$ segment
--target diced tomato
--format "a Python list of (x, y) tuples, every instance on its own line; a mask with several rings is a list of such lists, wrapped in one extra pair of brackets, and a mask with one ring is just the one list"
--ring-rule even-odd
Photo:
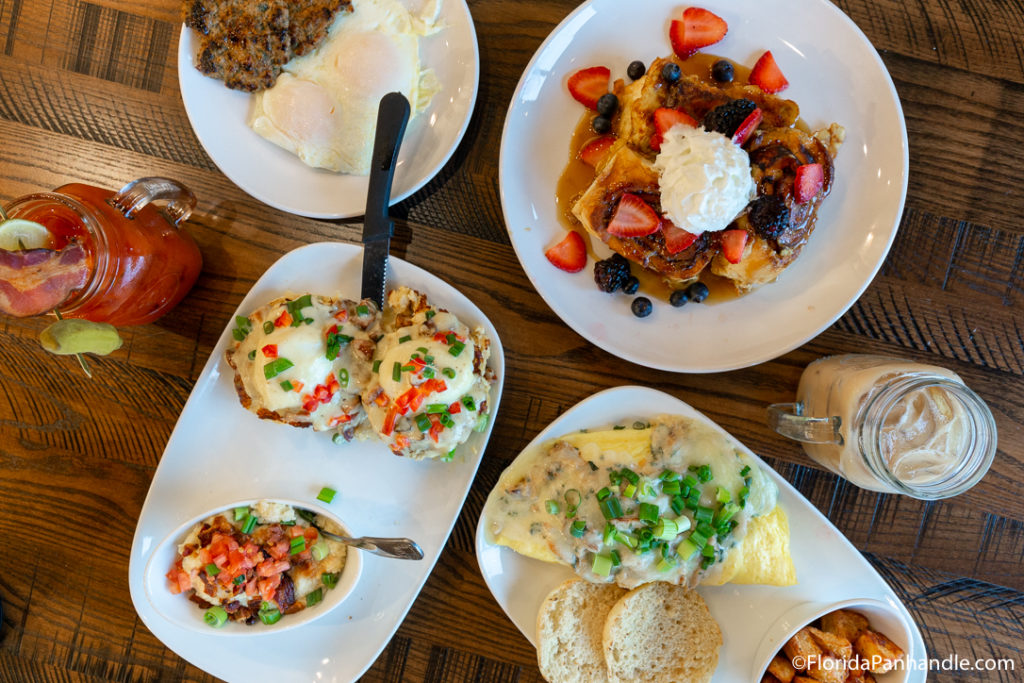
[(276, 344), (267, 344), (262, 347), (261, 351), (265, 357), (273, 359), (278, 357), (278, 349)]
[(328, 329), (327, 334), (327, 336), (333, 335), (338, 333), (339, 329), (338, 325), (333, 325)]
[(256, 578), (251, 578), (245, 585), (245, 593), (248, 597), (252, 598), (256, 596), (258, 591)]
[(280, 560), (287, 557), (290, 549), (290, 545), (288, 539), (283, 539), (268, 545), (266, 549), (271, 558)]
[(392, 452), (398, 452), (405, 448), (409, 446), (410, 441), (408, 437), (404, 435), (397, 435), (394, 440), (394, 444), (391, 446)]
[(273, 576), (259, 581), (257, 585), (260, 595), (264, 601), (273, 601), (277, 588), (280, 584), (280, 575), (275, 575)]
[(210, 563), (210, 558), (211, 556), (209, 548), (199, 548), (198, 555), (200, 564), (205, 565)]
[(274, 326), (279, 328), (282, 327), (289, 326), (293, 323), (293, 318), (289, 312), (285, 310), (276, 318), (274, 322)]
[(333, 315), (335, 319), (341, 322), (346, 322), (348, 315), (347, 309), (342, 308)]
[(302, 398), (302, 405), (303, 409), (308, 413), (312, 413), (318, 408), (319, 404), (319, 400), (313, 396), (307, 395)]
[(340, 389), (340, 383), (336, 377), (333, 373), (328, 375), (326, 381), (328, 390), (332, 396)]
[(295, 538), (304, 535), (304, 528), (297, 525), (288, 527), (288, 534), (289, 538)]
[(388, 404), (389, 399), (385, 392), (381, 391), (373, 398), (374, 403), (382, 407)]
[(386, 413), (384, 422), (381, 431), (384, 436), (390, 436), (394, 429), (395, 422), (399, 413), (397, 406), (391, 406)]
[(318, 532), (315, 528), (311, 527), (306, 527), (303, 533), (303, 535), (307, 543), (307, 546), (317, 542), (319, 536)]
[(462, 404), (458, 401), (451, 404), (448, 408), (448, 412), (453, 415), (461, 412)]

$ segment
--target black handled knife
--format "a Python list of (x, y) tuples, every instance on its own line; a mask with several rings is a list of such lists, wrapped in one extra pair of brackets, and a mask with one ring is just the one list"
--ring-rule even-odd
[(372, 160), (369, 176), (369, 185), (362, 237), (364, 247), (362, 266), (362, 283), (361, 298), (373, 300), (383, 311), (390, 240), (393, 233), (393, 223), (388, 214), (392, 183), (399, 150), (410, 114), (410, 105), (405, 96), (397, 92), (391, 92), (382, 97), (379, 107)]

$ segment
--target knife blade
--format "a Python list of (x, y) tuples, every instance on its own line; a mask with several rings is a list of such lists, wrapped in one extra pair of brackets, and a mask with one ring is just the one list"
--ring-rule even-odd
[(397, 92), (385, 94), (379, 105), (362, 238), (363, 245), (362, 278), (361, 298), (373, 300), (383, 311), (390, 239), (393, 234), (393, 222), (388, 213), (392, 184), (398, 153), (410, 114), (410, 105), (405, 96)]

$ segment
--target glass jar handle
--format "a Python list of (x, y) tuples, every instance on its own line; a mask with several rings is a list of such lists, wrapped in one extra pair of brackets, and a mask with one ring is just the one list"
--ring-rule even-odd
[(197, 202), (195, 196), (187, 187), (171, 179), (160, 177), (148, 177), (135, 180), (124, 186), (111, 200), (111, 204), (130, 220), (135, 214), (151, 202), (158, 200), (168, 200), (165, 211), (172, 224), (177, 227), (190, 216)]
[(768, 406), (769, 425), (778, 433), (784, 436), (801, 442), (825, 444), (843, 444), (844, 440), (840, 431), (841, 418), (837, 416), (822, 418), (803, 416), (803, 405), (799, 403), (781, 403)]

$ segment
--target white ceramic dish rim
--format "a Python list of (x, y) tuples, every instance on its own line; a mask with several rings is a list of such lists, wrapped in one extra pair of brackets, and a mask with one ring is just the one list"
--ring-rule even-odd
[[(193, 31), (183, 24), (179, 36), (177, 69), (181, 95), (191, 127), (207, 155), (232, 182), (252, 197), (282, 211), (313, 218), (340, 219), (364, 215), (368, 181), (367, 177), (331, 173), (322, 169), (312, 169), (291, 154), (261, 138), (247, 127), (243, 119), (229, 129), (240, 135), (240, 143), (263, 148), (258, 157), (235, 161), (226, 157), (214, 139), (217, 129), (207, 132), (200, 111), (200, 93), (194, 92), (197, 77), (213, 81), (198, 73), (193, 66), (195, 47)], [(473, 20), (466, 0), (442, 0), (441, 19), (448, 24), (441, 32), (421, 39), (421, 55), (442, 59), (451, 54), (452, 41), (460, 42), (473, 53), (467, 74), (462, 63), (455, 61), (442, 65), (428, 62), (438, 73), (443, 87), (426, 110), (411, 121), (399, 153), (390, 205), (397, 204), (418, 191), (437, 175), (454, 154), (469, 127), (479, 88), (479, 47)], [(327, 188), (342, 199), (324, 205), (314, 193), (284, 193), (272, 186), (265, 188), (251, 178), (251, 168), (267, 167), (269, 159), (293, 176), (298, 175), (315, 183), (333, 175), (338, 177), (327, 181)], [(419, 150), (425, 140), (423, 125), (434, 126), (445, 114), (442, 101), (463, 104), (465, 110), (458, 127), (445, 136), (442, 144), (427, 150)], [(434, 158), (433, 163), (412, 178), (405, 171), (417, 150)], [(228, 97), (249, 98), (247, 93), (229, 91)]]
[[(362, 557), (364, 571), (357, 588), (340, 607), (301, 628), (275, 633), (256, 639), (223, 639), (218, 649), (206, 648), (206, 639), (173, 624), (152, 610), (142, 584), (142, 572), (155, 546), (180, 520), (177, 509), (191, 514), (210, 509), (229, 497), (302, 499), (315, 496), (325, 482), (323, 472), (306, 472), (316, 465), (301, 468), (281, 467), (271, 482), (259, 477), (260, 467), (254, 467), (245, 491), (229, 496), (209, 491), (209, 483), (218, 479), (209, 475), (197, 482), (174, 469), (174, 454), (187, 447), (189, 438), (207, 440), (208, 434), (191, 435), (186, 427), (194, 423), (193, 406), (217, 400), (231, 405), (248, 432), (281, 434), (301, 452), (303, 442), (315, 451), (303, 456), (314, 463), (319, 454), (337, 458), (329, 436), (257, 420), (238, 405), (230, 374), (220, 375), (223, 352), (229, 342), (234, 316), (248, 311), (286, 291), (331, 289), (314, 274), (325, 267), (339, 271), (347, 264), (352, 271), (338, 288), (358, 288), (360, 246), (340, 243), (316, 243), (297, 248), (281, 257), (253, 286), (230, 319), (190, 395), (159, 464), (137, 524), (129, 561), (129, 588), (133, 604), (144, 625), (171, 650), (211, 674), (229, 680), (273, 677), (279, 681), (355, 680), (369, 668), (393, 636), (427, 580), (450, 535), (475, 476), (498, 415), (505, 373), (503, 348), (496, 329), (483, 312), (458, 290), (421, 268), (392, 256), (389, 271), (392, 285), (404, 284), (423, 292), (468, 323), (483, 325), (491, 340), (491, 368), (498, 374), (491, 392), (488, 428), (459, 447), (451, 464), (394, 458), (385, 447), (371, 465), (394, 488), (422, 490), (425, 481), (453, 509), (438, 525), (426, 528), (422, 520), (432, 513), (409, 516), (403, 507), (364, 508), (359, 497), (380, 503), (376, 488), (342, 481), (331, 507), (354, 533), (415, 538), (426, 553), (422, 562), (402, 562), (370, 555)], [(174, 520), (160, 526), (160, 517), (169, 515), (159, 507), (173, 503), (154, 494), (177, 482), (175, 477), (189, 481), (174, 490)], [(287, 659), (266, 660), (252, 643), (271, 644), (290, 653)], [(383, 528), (377, 509), (387, 517), (401, 516), (401, 525)], [(362, 640), (362, 648), (354, 651), (351, 640)], [(338, 647), (339, 638), (348, 638), (349, 647)], [(373, 523), (359, 521), (372, 513)], [(444, 511), (444, 501), (433, 506)], [(289, 493), (298, 486), (300, 495)], [(362, 626), (353, 632), (353, 622)]]
[[(517, 206), (522, 197), (510, 197), (510, 176), (520, 170), (521, 164), (512, 165), (510, 150), (521, 144), (509, 131), (517, 125), (513, 113), (527, 90), (535, 100), (546, 76), (535, 72), (551, 69), (554, 59), (562, 55), (550, 56), (546, 53), (569, 43), (564, 33), (578, 30), (590, 17), (602, 14), (594, 5), (611, 4), (615, 0), (587, 0), (563, 20), (548, 36), (532, 57), (515, 90), (504, 122), (499, 159), (499, 190), (506, 227), (518, 258), (533, 286), (555, 313), (575, 331), (592, 343), (621, 358), (640, 365), (674, 372), (707, 373), (733, 370), (752, 366), (784, 354), (802, 345), (835, 323), (861, 296), (879, 271), (894, 240), (903, 212), (908, 185), (909, 151), (904, 116), (895, 87), (881, 59), (859, 27), (837, 7), (826, 0), (799, 0), (802, 4), (824, 9), (867, 49), (865, 59), (880, 71), (886, 95), (894, 105), (899, 132), (900, 162), (895, 174), (899, 184), (898, 201), (891, 208), (891, 225), (872, 252), (873, 256), (866, 264), (857, 264), (859, 278), (856, 286), (842, 288), (841, 300), (830, 307), (826, 315), (815, 313), (813, 325), (802, 325), (798, 334), (765, 345), (758, 334), (747, 335), (758, 342), (742, 349), (742, 353), (721, 356), (713, 349), (700, 358), (685, 354), (667, 356), (663, 354), (653, 355), (630, 337), (609, 339), (603, 337), (604, 327), (580, 315), (577, 311), (590, 308), (591, 300), (580, 305), (578, 291), (573, 291), (571, 280), (538, 257), (544, 249), (520, 236), (521, 231), (530, 232), (530, 225), (559, 224), (551, 201), (550, 215), (532, 206), (531, 220), (521, 224), (511, 212), (510, 206)], [(672, 330), (666, 330), (666, 337), (672, 336), (680, 328), (698, 328), (705, 330), (727, 315), (720, 312), (708, 312), (701, 318), (694, 317), (690, 305), (685, 324), (681, 322)], [(650, 7), (664, 8), (665, 18), (676, 3), (660, 2), (631, 7), (629, 11), (648, 12)], [(795, 0), (785, 0), (784, 14), (789, 17), (801, 16), (800, 8), (793, 6)], [(628, 296), (622, 308), (627, 314), (616, 319), (620, 325), (636, 324), (628, 316)], [(800, 52), (784, 39), (777, 45), (761, 45), (759, 49), (784, 47)], [(803, 267), (799, 259), (784, 275), (790, 278)], [(547, 244), (554, 244), (564, 232), (560, 228), (553, 231)], [(713, 10), (725, 0), (710, 0), (703, 5)], [(833, 196), (822, 211), (833, 211), (837, 200)], [(739, 300), (751, 300), (760, 293), (753, 292)], [(680, 312), (662, 309), (661, 314), (674, 314), (678, 317)], [(612, 253), (603, 244), (596, 247), (603, 253)], [(589, 262), (582, 275), (589, 275), (593, 265)], [(602, 301), (602, 308), (611, 311), (613, 306)], [(666, 38), (663, 54), (671, 52)], [(841, 152), (837, 164), (847, 164)], [(589, 65), (572, 60), (577, 68)], [(556, 284), (546, 285), (547, 280), (557, 280)], [(614, 17), (614, 10), (603, 14)], [(818, 242), (823, 229), (819, 226)], [(778, 281), (766, 287), (779, 286)], [(646, 319), (649, 324), (657, 316)], [(557, 75), (564, 79), (569, 73)], [(759, 290), (764, 297), (765, 288)]]
[[(156, 546), (144, 569), (144, 587), (147, 599), (154, 610), (166, 619), (203, 635), (226, 636), (231, 637), (261, 635), (292, 629), (315, 620), (337, 607), (353, 592), (362, 570), (361, 551), (350, 547), (346, 553), (346, 561), (337, 585), (332, 589), (325, 589), (322, 603), (290, 615), (285, 615), (275, 624), (268, 625), (260, 623), (250, 626), (230, 621), (217, 629), (207, 625), (203, 619), (204, 612), (183, 594), (171, 595), (165, 575), (170, 567), (168, 556), (173, 562), (178, 546), (196, 524), (214, 515), (230, 511), (238, 507), (251, 507), (261, 499), (246, 499), (216, 508), (194, 517), (181, 525)], [(271, 498), (272, 502), (282, 503), (292, 507), (308, 509), (331, 520), (343, 530), (344, 535), (352, 535), (342, 520), (318, 502)]]
[[(851, 591), (847, 599), (863, 603), (879, 600), (898, 616), (911, 636), (906, 652), (909, 660), (919, 661), (925, 657), (926, 649), (920, 632), (906, 608), (890, 587), (843, 534), (791, 485), (749, 449), (709, 418), (679, 399), (656, 389), (627, 385), (607, 389), (586, 397), (549, 423), (522, 451), (534, 448), (547, 441), (583, 428), (595, 429), (614, 424), (628, 424), (636, 419), (646, 419), (659, 414), (673, 414), (693, 417), (723, 433), (740, 449), (760, 463), (780, 488), (780, 503), (788, 499), (801, 506), (798, 510), (786, 503), (791, 530), (797, 513), (829, 531), (834, 542), (847, 551), (849, 565), (859, 568), (852, 576), (870, 577), (872, 597)], [(544, 596), (558, 584), (576, 576), (570, 569), (520, 556), (515, 551), (488, 543), (484, 515), (477, 523), (475, 544), (479, 566), (490, 591), (510, 619), (531, 644), (536, 645), (536, 613)], [(837, 596), (801, 593), (802, 560), (793, 553), (798, 573), (798, 585), (789, 587), (724, 585), (720, 587), (698, 587), (715, 612), (715, 598), (738, 602), (745, 595), (762, 606), (780, 595), (791, 599), (782, 610), (762, 618), (763, 629), (755, 640), (745, 640), (743, 646), (750, 649), (746, 655), (729, 651), (728, 624), (722, 624), (726, 642), (719, 658), (719, 671), (712, 683), (733, 683), (720, 675), (725, 658), (736, 662), (741, 675), (748, 675), (756, 666), (754, 646), (765, 639), (774, 624), (792, 610), (811, 601), (832, 604)], [(504, 588), (512, 585), (530, 592), (536, 603), (514, 611), (526, 613), (519, 621), (510, 610), (515, 607), (503, 598)], [(926, 679), (926, 671), (915, 669), (908, 672), (907, 683), (923, 683)], [(503, 572), (507, 568), (513, 569), (509, 577)], [(587, 418), (592, 412), (603, 417)], [(631, 406), (625, 410), (611, 406)]]

